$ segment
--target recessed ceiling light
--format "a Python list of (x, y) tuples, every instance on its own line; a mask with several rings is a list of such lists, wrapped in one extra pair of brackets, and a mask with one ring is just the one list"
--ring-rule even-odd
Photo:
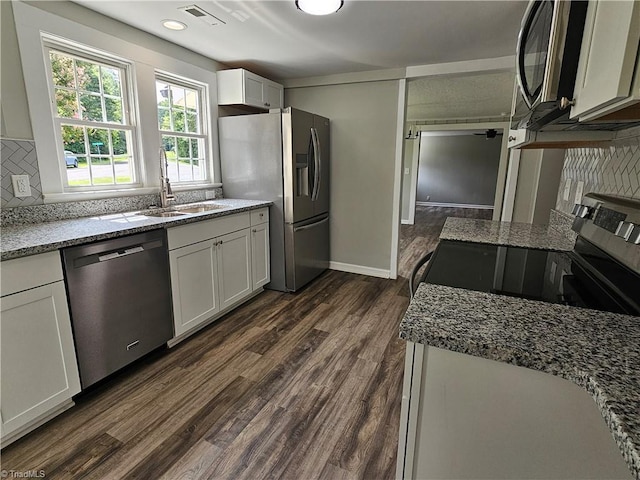
[(343, 5), (344, 0), (295, 0), (296, 7), (306, 13), (314, 15), (326, 15), (337, 12)]
[(183, 30), (187, 28), (187, 25), (181, 22), (174, 20), (167, 19), (162, 21), (162, 25), (166, 28), (171, 30), (178, 31)]

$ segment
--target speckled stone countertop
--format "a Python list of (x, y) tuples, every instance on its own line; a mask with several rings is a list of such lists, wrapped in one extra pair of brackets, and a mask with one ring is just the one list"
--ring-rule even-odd
[(501, 222), (478, 219), (448, 217), (440, 235), (441, 239), (453, 240), (530, 248), (563, 251), (569, 251), (573, 249), (576, 238), (548, 225), (534, 225), (525, 223), (507, 222)]
[[(563, 377), (584, 388), (594, 399), (632, 473), (640, 480), (640, 318), (636, 317), (431, 284), (420, 284), (400, 325), (400, 337), (405, 340), (538, 370)], [(549, 227), (524, 224), (448, 217), (440, 238), (445, 239), (554, 250), (573, 250), (574, 237)]]
[(640, 479), (640, 318), (636, 317), (504, 296), (431, 284), (421, 284), (400, 325), (400, 337), (410, 341), (529, 368), (561, 376), (584, 388), (594, 399), (635, 478)]
[(161, 228), (167, 228), (199, 221), (243, 212), (271, 205), (273, 202), (233, 199), (218, 199), (210, 201), (198, 202), (198, 204), (215, 203), (224, 207), (215, 210), (175, 217), (151, 217), (143, 214), (149, 211), (121, 213), (33, 224), (18, 225), (3, 227), (0, 245), (0, 259), (4, 260), (42, 253), (70, 246)]

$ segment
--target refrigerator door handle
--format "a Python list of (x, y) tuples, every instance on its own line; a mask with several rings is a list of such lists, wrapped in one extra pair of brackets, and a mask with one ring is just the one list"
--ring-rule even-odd
[(323, 219), (317, 222), (309, 224), (303, 226), (295, 227), (293, 231), (296, 232), (305, 230), (316, 227), (319, 225), (329, 221), (329, 217), (328, 216)]
[(313, 185), (312, 196), (311, 200), (314, 201), (318, 199), (320, 186), (321, 176), (321, 155), (320, 144), (317, 131), (314, 127), (311, 127), (311, 136), (313, 145), (314, 155), (314, 180)]

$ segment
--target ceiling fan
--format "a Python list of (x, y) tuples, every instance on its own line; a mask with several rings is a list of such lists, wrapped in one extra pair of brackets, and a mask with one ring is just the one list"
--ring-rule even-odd
[(474, 133), (474, 135), (481, 136), (485, 136), (486, 139), (492, 139), (498, 137), (496, 136), (501, 136), (504, 134), (501, 132), (496, 131), (498, 130), (492, 129), (488, 129), (483, 133)]

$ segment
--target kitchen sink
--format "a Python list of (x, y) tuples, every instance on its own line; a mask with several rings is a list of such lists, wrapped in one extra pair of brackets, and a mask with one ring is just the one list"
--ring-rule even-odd
[(142, 214), (151, 217), (176, 217), (216, 210), (225, 208), (225, 205), (213, 204), (188, 204), (186, 205), (177, 205), (159, 212), (146, 212)]
[(155, 217), (170, 217), (183, 216), (188, 214), (175, 211), (165, 211), (163, 212), (149, 213), (145, 213), (144, 216)]
[(171, 211), (175, 211), (181, 213), (198, 213), (225, 208), (224, 206), (215, 204), (202, 204), (200, 205), (194, 205), (176, 206), (171, 208)]

